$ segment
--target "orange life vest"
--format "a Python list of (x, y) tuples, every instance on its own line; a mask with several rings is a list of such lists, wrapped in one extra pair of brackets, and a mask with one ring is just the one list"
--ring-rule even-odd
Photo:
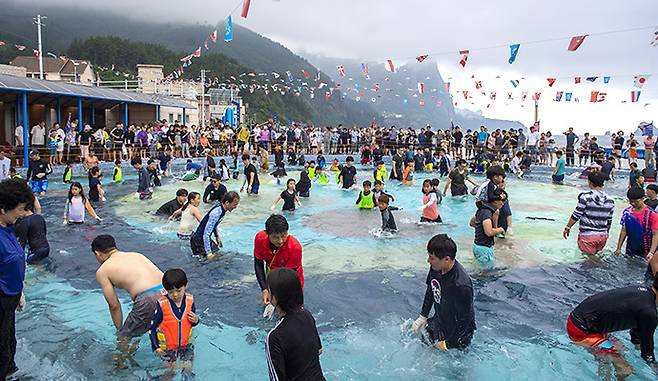
[[(433, 221), (437, 219), (439, 217), (438, 204), (438, 195), (435, 201), (432, 205), (431, 205), (423, 209), (422, 216), (428, 219)], [(430, 198), (430, 194), (429, 193), (423, 195), (423, 204), (427, 204), (429, 202)]]
[(180, 321), (173, 312), (171, 304), (167, 296), (162, 296), (158, 301), (163, 313), (163, 318), (162, 322), (157, 329), (157, 338), (159, 348), (165, 350), (174, 350), (182, 348), (192, 343), (192, 324), (189, 320), (188, 315), (192, 310), (193, 300), (193, 296), (189, 294), (185, 294), (185, 308)]

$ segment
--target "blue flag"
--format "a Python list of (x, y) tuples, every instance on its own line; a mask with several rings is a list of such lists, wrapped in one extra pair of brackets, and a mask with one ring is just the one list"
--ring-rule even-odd
[(609, 76), (605, 76), (603, 77), (604, 81), (605, 84), (609, 83), (611, 77)]
[(225, 36), (224, 37), (224, 41), (227, 42), (227, 43), (232, 41), (233, 37), (232, 19), (230, 15), (229, 14), (226, 26)]
[(564, 94), (565, 98), (566, 103), (567, 102), (570, 102), (572, 98), (572, 93), (570, 92), (568, 92)]
[(291, 71), (286, 71), (287, 77), (288, 77), (288, 81), (292, 82), (294, 79), (292, 74)]
[(595, 77), (587, 77), (586, 80), (591, 82), (595, 82), (598, 77), (594, 76)]
[(518, 51), (520, 47), (520, 44), (512, 44), (514, 45), (510, 45), (510, 56), (509, 61), (508, 59), (509, 64), (513, 64), (516, 58)]

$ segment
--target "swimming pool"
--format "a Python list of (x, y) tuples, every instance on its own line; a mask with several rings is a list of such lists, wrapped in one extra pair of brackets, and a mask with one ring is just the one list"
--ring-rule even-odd
[[(321, 362), (327, 378), (343, 380), (471, 380), (542, 379), (597, 380), (597, 364), (587, 351), (570, 344), (564, 329), (566, 316), (576, 304), (596, 291), (642, 282), (645, 266), (641, 261), (610, 255), (619, 230), (615, 222), (604, 257), (599, 261), (584, 260), (577, 250), (575, 237), (565, 242), (560, 235), (584, 183), (570, 179), (581, 188), (510, 179), (508, 187), (514, 216), (514, 237), (497, 243), (497, 270), (487, 274), (479, 274), (471, 255), (473, 231), (467, 224), (475, 209), (472, 199), (445, 198), (439, 210), (446, 224), (439, 226), (418, 225), (422, 174), (418, 174), (415, 187), (387, 186), (387, 191), (395, 196), (395, 205), (404, 209), (394, 213), (401, 233), (394, 237), (376, 238), (380, 221), (379, 212), (355, 210), (356, 192), (342, 191), (334, 185), (313, 185), (310, 199), (302, 199), (302, 207), (288, 217), (291, 232), (304, 245), (305, 305), (315, 316), (324, 346)], [(262, 175), (261, 194), (257, 197), (243, 196), (240, 206), (222, 222), (225, 251), (216, 261), (201, 261), (191, 258), (188, 243), (179, 241), (175, 233), (177, 226), (149, 215), (181, 187), (202, 192), (204, 183), (166, 181), (150, 201), (137, 202), (133, 175), (122, 185), (106, 185), (109, 201), (95, 208), (104, 221), (83, 226), (64, 226), (61, 222), (66, 188), (54, 184), (42, 204), (49, 229), (51, 257), (47, 264), (29, 269), (25, 285), (29, 311), (17, 315), (19, 346), (17, 361), (22, 374), (38, 379), (151, 379), (163, 372), (145, 336), (128, 369), (117, 370), (113, 368), (114, 330), (105, 302), (93, 276), (99, 264), (90, 252), (89, 243), (98, 233), (114, 234), (120, 249), (140, 251), (162, 268), (181, 267), (187, 272), (202, 322), (196, 330), (194, 372), (199, 380), (259, 380), (267, 378), (263, 339), (274, 323), (261, 319), (260, 293), (253, 272), (253, 237), (263, 226), (275, 196), (285, 187), (266, 183), (270, 180)], [(458, 243), (458, 259), (474, 278), (477, 331), (469, 350), (440, 353), (427, 347), (407, 331), (409, 320), (417, 318), (425, 289), (427, 239), (439, 232), (447, 233)], [(618, 336), (629, 350), (626, 356), (637, 372), (631, 379), (655, 379), (624, 333)], [(131, 306), (128, 296), (123, 294), (124, 315)], [(370, 176), (371, 171), (359, 171), (359, 183)], [(625, 201), (617, 200), (616, 222)], [(225, 185), (231, 190), (240, 187), (235, 179)], [(616, 184), (613, 193), (620, 194), (625, 184)], [(530, 220), (525, 217), (552, 218), (556, 221)]]

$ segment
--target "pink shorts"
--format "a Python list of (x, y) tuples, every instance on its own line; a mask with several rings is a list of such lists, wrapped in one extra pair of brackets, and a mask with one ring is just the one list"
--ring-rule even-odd
[(601, 251), (605, 246), (607, 242), (608, 235), (579, 235), (577, 240), (579, 249), (586, 254), (592, 255), (597, 253)]

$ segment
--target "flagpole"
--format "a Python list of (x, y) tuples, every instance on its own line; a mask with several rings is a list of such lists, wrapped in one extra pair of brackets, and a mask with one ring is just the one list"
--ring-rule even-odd
[(37, 26), (38, 37), (39, 65), (40, 79), (44, 80), (43, 63), (42, 39), (42, 34), (41, 27), (43, 26), (42, 19), (46, 19), (45, 15), (43, 18), (39, 13), (36, 18), (35, 20), (34, 18), (35, 23)]
[(534, 122), (536, 123), (538, 120), (538, 102), (539, 101), (535, 100), (534, 117)]

